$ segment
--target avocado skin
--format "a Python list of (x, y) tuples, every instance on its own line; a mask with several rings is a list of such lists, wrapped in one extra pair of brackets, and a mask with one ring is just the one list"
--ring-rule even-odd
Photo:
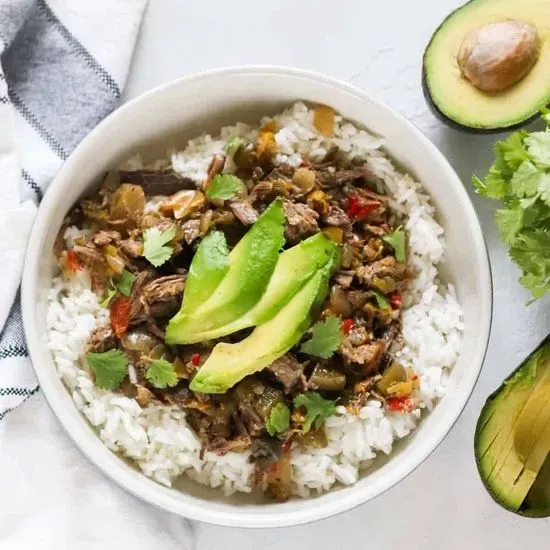
[[(500, 394), (503, 389), (510, 380), (525, 367), (536, 353), (544, 347), (550, 346), (550, 334), (541, 343), (501, 384), (487, 399), (479, 415), (474, 436), (474, 452), (478, 473), (482, 471), (481, 458), (478, 454), (477, 441), (483, 428), (485, 416), (492, 403)], [(523, 517), (538, 518), (550, 517), (550, 502), (547, 509), (536, 510), (532, 509), (522, 510), (523, 509), (515, 510), (505, 504), (497, 498), (493, 491), (493, 487), (489, 485), (483, 475), (479, 475), (485, 488), (493, 500), (500, 506), (512, 513)]]
[(492, 128), (480, 128), (469, 126), (459, 123), (445, 115), (438, 107), (432, 98), (427, 79), (427, 70), (426, 59), (427, 53), (434, 39), (439, 32), (456, 13), (466, 8), (470, 4), (478, 0), (469, 0), (468, 2), (452, 11), (437, 28), (431, 37), (424, 51), (422, 69), (422, 86), (423, 94), (430, 110), (436, 117), (447, 125), (455, 129), (469, 134), (488, 135), (516, 130), (538, 119), (540, 114), (538, 110), (531, 116), (522, 121), (512, 125)]

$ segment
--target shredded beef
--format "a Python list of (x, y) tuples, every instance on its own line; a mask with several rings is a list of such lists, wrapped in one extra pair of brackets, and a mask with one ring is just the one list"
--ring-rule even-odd
[(99, 353), (107, 351), (116, 347), (118, 342), (118, 340), (113, 330), (110, 325), (96, 327), (89, 336), (86, 346), (86, 352), (90, 352)]
[(148, 170), (120, 171), (120, 181), (123, 183), (129, 183), (139, 185), (147, 195), (155, 196), (156, 195), (170, 195), (184, 189), (196, 189), (196, 183), (189, 178), (183, 177), (173, 170), (171, 169), (162, 171)]
[(305, 364), (300, 363), (292, 354), (287, 353), (267, 367), (267, 371), (271, 373), (278, 382), (281, 383), (284, 389), (285, 393), (290, 393), (302, 378), (304, 372)]
[(194, 220), (189, 220), (185, 222), (182, 226), (184, 237), (185, 242), (189, 245), (193, 243), (200, 235), (200, 220), (196, 219), (192, 219)]
[(117, 231), (109, 231), (101, 230), (93, 235), (92, 240), (93, 244), (99, 247), (105, 246), (113, 242), (118, 242), (121, 237), (120, 233)]
[(174, 274), (169, 276), (161, 277), (151, 281), (144, 285), (140, 295), (140, 300), (147, 315), (155, 318), (160, 317), (171, 317), (177, 312), (180, 306), (186, 279), (185, 275)]
[(349, 217), (340, 207), (335, 205), (331, 205), (328, 214), (322, 218), (323, 222), (327, 225), (332, 226), (339, 227), (348, 233), (352, 230), (352, 225)]
[(301, 203), (295, 203), (285, 199), (283, 204), (286, 220), (285, 236), (290, 243), (295, 243), (306, 237), (311, 235), (319, 231), (319, 227), (317, 221), (320, 215), (308, 206)]
[(234, 200), (229, 203), (230, 209), (240, 222), (245, 225), (252, 225), (258, 218), (258, 212), (254, 208), (248, 201), (242, 200)]

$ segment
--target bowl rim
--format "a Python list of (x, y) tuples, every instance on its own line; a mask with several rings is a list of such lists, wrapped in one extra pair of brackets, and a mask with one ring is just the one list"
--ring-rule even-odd
[[(30, 359), (47, 402), (65, 431), (86, 458), (104, 474), (118, 485), (139, 498), (162, 509), (190, 519), (222, 526), (249, 528), (263, 528), (284, 527), (308, 523), (334, 516), (356, 507), (379, 496), (398, 483), (417, 468), (433, 453), (455, 424), (471, 396), (487, 354), (493, 314), (493, 284), (488, 250), (477, 214), (462, 182), (448, 161), (433, 143), (411, 122), (392, 108), (370, 96), (366, 91), (339, 79), (307, 70), (275, 65), (239, 65), (203, 71), (175, 79), (149, 90), (126, 102), (103, 120), (83, 139), (67, 159), (47, 190), (38, 211), (27, 247), (21, 294), (23, 323)], [(150, 489), (142, 482), (147, 478), (140, 472), (137, 477), (129, 475), (120, 465), (121, 459), (110, 461), (98, 451), (98, 444), (104, 446), (97, 436), (92, 442), (65, 410), (65, 405), (56, 395), (57, 373), (40, 361), (42, 347), (35, 329), (35, 294), (38, 276), (39, 236), (48, 226), (51, 211), (62, 197), (64, 187), (61, 183), (75, 159), (85, 150), (90, 137), (101, 133), (112, 121), (151, 96), (161, 94), (190, 82), (226, 76), (253, 74), (257, 73), (297, 77), (340, 89), (368, 102), (378, 110), (382, 110), (406, 127), (428, 151), (430, 155), (447, 173), (447, 182), (459, 196), (475, 245), (478, 262), (480, 284), (486, 295), (486, 309), (480, 312), (479, 328), (483, 344), (476, 362), (476, 368), (469, 370), (463, 394), (449, 411), (443, 427), (439, 427), (439, 432), (408, 466), (380, 485), (379, 490), (373, 495), (365, 495), (356, 486), (330, 501), (317, 506), (305, 505), (298, 511), (272, 511), (268, 514), (253, 514), (246, 508), (234, 507), (234, 511), (212, 510), (207, 500), (203, 508), (179, 500), (159, 490)]]

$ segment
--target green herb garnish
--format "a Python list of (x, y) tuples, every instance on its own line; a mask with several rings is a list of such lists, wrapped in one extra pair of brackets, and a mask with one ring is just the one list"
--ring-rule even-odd
[[(482, 196), (503, 201), (503, 207), (496, 211), (495, 221), (499, 229), (502, 240), (508, 245), (510, 256), (523, 271), (520, 281), (532, 294), (535, 300), (550, 291), (550, 128), (545, 131), (530, 133), (524, 130), (511, 134), (506, 140), (498, 142), (494, 145), (495, 160), (486, 177), (482, 180), (474, 176), (472, 180), (477, 192)], [(550, 126), (550, 116), (543, 113), (543, 118)]]
[(126, 356), (121, 350), (113, 349), (105, 352), (99, 353), (90, 352), (86, 354), (86, 360), (95, 375), (95, 382), (98, 387), (110, 390), (117, 389), (128, 372), (128, 360)]
[(167, 244), (176, 236), (176, 226), (172, 226), (169, 228), (161, 231), (157, 227), (153, 227), (146, 230), (143, 235), (143, 240), (144, 248), (143, 255), (154, 267), (158, 267), (164, 264), (171, 256), (173, 252), (173, 247)]
[(305, 433), (309, 432), (312, 427), (319, 429), (323, 424), (326, 418), (332, 415), (336, 412), (336, 405), (334, 401), (325, 399), (319, 394), (315, 392), (309, 392), (307, 393), (298, 395), (294, 399), (294, 405), (297, 407), (305, 407), (307, 411), (306, 420), (303, 427), (303, 432)]
[(153, 360), (145, 373), (146, 378), (155, 388), (162, 389), (175, 386), (178, 382), (178, 377), (173, 364), (165, 359), (156, 359), (158, 360)]
[(121, 294), (127, 297), (131, 294), (133, 284), (136, 278), (132, 273), (125, 269), (119, 278), (116, 284), (116, 287)]
[(305, 353), (313, 356), (327, 359), (331, 357), (339, 348), (343, 340), (343, 333), (340, 319), (334, 316), (330, 316), (324, 321), (320, 321), (313, 325), (311, 339), (303, 343), (300, 350)]
[(104, 308), (108, 308), (113, 300), (117, 294), (117, 289), (111, 286), (106, 291), (103, 299), (100, 303), (100, 307)]
[(283, 403), (279, 403), (273, 407), (269, 416), (266, 422), (266, 428), (269, 435), (273, 436), (279, 433), (283, 432), (289, 427), (290, 419), (290, 411), (287, 405)]
[(225, 150), (227, 155), (232, 158), (243, 142), (243, 140), (238, 136), (232, 136), (227, 142)]
[(382, 309), (387, 309), (391, 307), (389, 302), (384, 294), (377, 290), (373, 289), (371, 289), (371, 291), (374, 295), (379, 308)]
[(241, 179), (233, 175), (228, 174), (222, 175), (218, 174), (211, 181), (206, 190), (206, 196), (210, 199), (214, 199), (229, 200), (237, 197), (240, 191), (244, 188), (244, 184)]
[(396, 259), (400, 262), (404, 262), (406, 258), (405, 251), (405, 233), (402, 227), (400, 227), (390, 235), (382, 236), (383, 240), (393, 248), (395, 252)]

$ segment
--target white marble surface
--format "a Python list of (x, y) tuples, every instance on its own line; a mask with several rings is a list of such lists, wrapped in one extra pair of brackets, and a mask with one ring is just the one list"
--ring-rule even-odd
[[(41, 436), (41, 427), (60, 431), (40, 397), (12, 415), (5, 428), (16, 436), (25, 416), (36, 414), (37, 432), (28, 442), (27, 453), (10, 447), (10, 436), (4, 442), (3, 472), (19, 473), (27, 491), (20, 499), (36, 498), (32, 517), (16, 517), (18, 502), (12, 500), (10, 532), (0, 526), (0, 548), (66, 548), (57, 542), (60, 528), (68, 535), (61, 540), (75, 542), (70, 548), (131, 548), (272, 550), (337, 549), (511, 549), (548, 546), (549, 520), (525, 520), (506, 513), (492, 502), (479, 481), (473, 458), (473, 432), (477, 416), (485, 398), (550, 330), (548, 299), (526, 307), (528, 297), (516, 281), (519, 274), (508, 259), (492, 220), (494, 205), (472, 194), (469, 182), (472, 171), (484, 172), (491, 161), (491, 144), (494, 138), (464, 134), (443, 126), (429, 111), (422, 95), (420, 81), (422, 52), (432, 32), (450, 10), (458, 6), (462, 0), (331, 0), (150, 0), (126, 94), (128, 98), (176, 77), (197, 71), (228, 65), (263, 63), (294, 66), (326, 73), (361, 86), (408, 117), (436, 143), (457, 170), (471, 194), (484, 227), (494, 273), (495, 303), (493, 331), (486, 363), (472, 399), (455, 427), (434, 454), (406, 480), (374, 501), (342, 515), (312, 525), (285, 529), (250, 531), (190, 523), (142, 504), (113, 486), (84, 461), (60, 432), (55, 442)], [(63, 462), (67, 470), (65, 489), (34, 473), (32, 463), (40, 455), (54, 469)], [(87, 502), (88, 507), (79, 514), (79, 505), (56, 510), (47, 498), (51, 491), (68, 491), (69, 483), (73, 488), (75, 504)], [(103, 519), (118, 523), (120, 529), (108, 532), (101, 529)], [(85, 487), (78, 487), (85, 470), (90, 477)], [(107, 499), (100, 485), (111, 491)]]
[[(495, 138), (465, 134), (446, 127), (429, 112), (420, 87), (422, 52), (433, 31), (450, 11), (460, 5), (462, 0), (297, 0), (232, 0), (151, 0), (126, 93), (129, 98), (175, 77), (215, 67), (241, 64), (266, 63), (300, 67), (325, 73), (359, 85), (412, 120), (444, 152), (471, 192), (469, 181), (473, 171), (483, 173), (491, 161), (491, 145)], [(238, 548), (242, 550), (286, 548), (290, 550), (301, 548), (437, 549), (480, 548), (517, 549), (517, 545), (537, 547), (547, 543), (550, 526), (549, 520), (526, 520), (510, 515), (492, 503), (479, 481), (473, 458), (473, 432), (477, 416), (485, 398), (550, 330), (548, 299), (526, 307), (527, 295), (517, 282), (518, 272), (509, 260), (492, 221), (494, 204), (471, 193), (487, 239), (494, 277), (495, 306), (492, 336), (485, 365), (472, 399), (455, 427), (430, 459), (404, 481), (374, 501), (342, 515), (313, 525), (273, 531), (251, 531), (195, 525), (196, 548), (203, 550), (218, 548)]]

